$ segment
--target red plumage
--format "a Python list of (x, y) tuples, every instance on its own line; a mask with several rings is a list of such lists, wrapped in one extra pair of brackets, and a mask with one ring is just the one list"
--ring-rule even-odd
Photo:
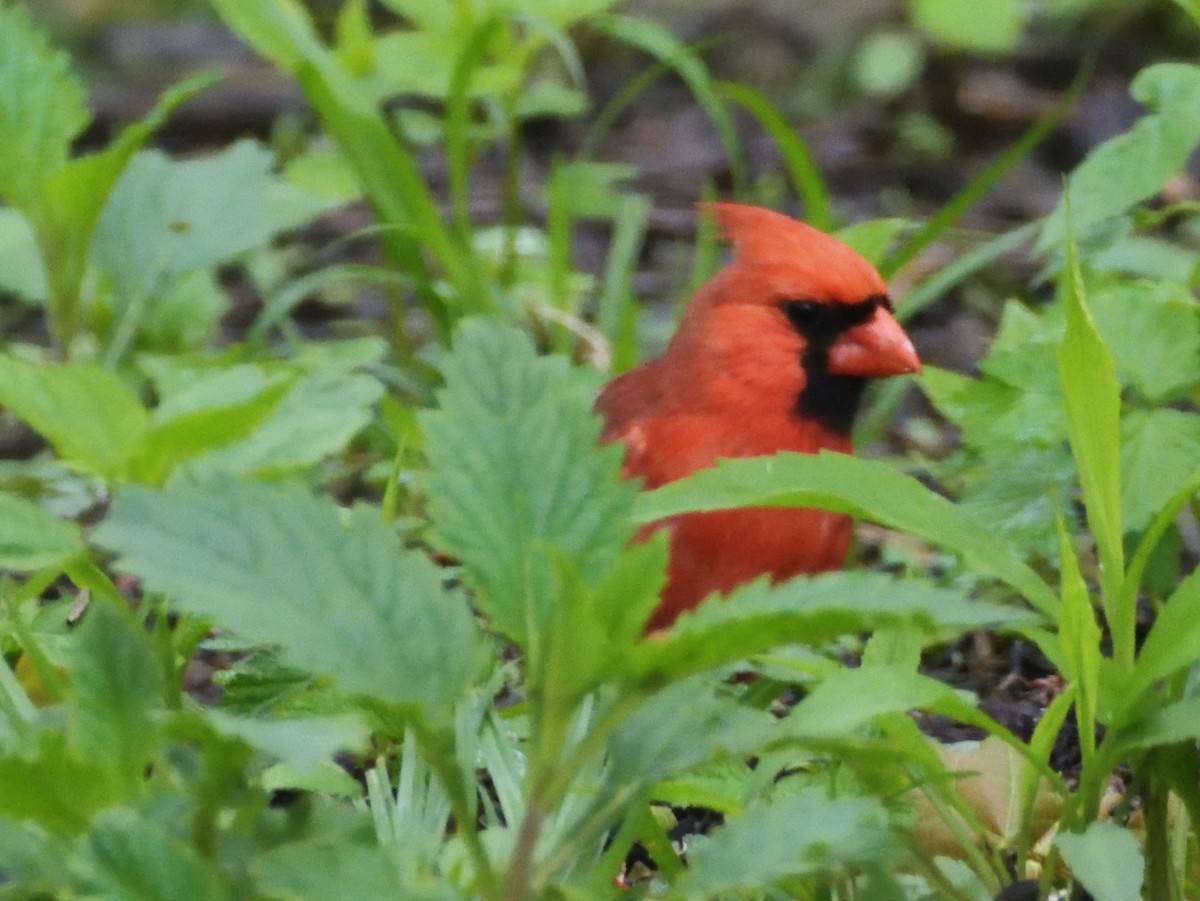
[[(768, 455), (780, 451), (814, 453), (823, 449), (852, 453), (849, 428), (863, 383), (870, 378), (919, 371), (920, 363), (909, 339), (891, 314), (885, 284), (872, 266), (841, 242), (796, 220), (762, 209), (734, 204), (705, 204), (734, 246), (734, 261), (697, 291), (664, 355), (610, 381), (595, 403), (606, 421), (603, 440), (621, 440), (626, 446), (624, 473), (653, 488), (715, 464), (717, 459)], [(713, 592), (723, 592), (765, 573), (776, 580), (840, 567), (849, 546), (852, 524), (847, 516), (813, 509), (750, 508), (683, 515), (646, 526), (641, 537), (661, 527), (671, 531), (668, 580), (648, 629), (662, 628)]]

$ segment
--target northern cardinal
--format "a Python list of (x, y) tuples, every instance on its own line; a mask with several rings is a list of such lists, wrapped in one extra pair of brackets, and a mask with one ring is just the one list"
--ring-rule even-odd
[[(594, 405), (606, 421), (601, 439), (625, 443), (624, 473), (653, 488), (713, 465), (718, 459), (769, 455), (779, 451), (814, 453), (826, 449), (850, 454), (852, 423), (867, 379), (920, 371), (920, 361), (909, 338), (892, 315), (886, 285), (875, 269), (847, 245), (801, 222), (759, 207), (723, 203), (705, 205), (734, 246), (734, 260), (694, 294), (663, 356), (611, 380)], [(647, 630), (662, 629), (713, 592), (724, 592), (765, 573), (775, 581), (841, 567), (853, 532), (849, 516), (813, 509), (749, 508), (682, 515), (645, 526), (640, 538), (661, 527), (670, 530), (668, 579)]]

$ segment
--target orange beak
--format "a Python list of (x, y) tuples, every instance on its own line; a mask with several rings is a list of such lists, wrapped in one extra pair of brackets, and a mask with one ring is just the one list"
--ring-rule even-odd
[(886, 309), (879, 306), (870, 320), (847, 331), (829, 348), (828, 365), (829, 374), (873, 378), (920, 372), (921, 364), (911, 341), (900, 325)]

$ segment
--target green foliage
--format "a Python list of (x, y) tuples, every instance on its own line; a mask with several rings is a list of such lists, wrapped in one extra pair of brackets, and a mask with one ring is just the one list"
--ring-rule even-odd
[[(977, 378), (927, 367), (921, 387), (962, 438), (962, 449), (907, 476), (890, 463), (831, 454), (731, 460), (645, 495), (621, 477), (621, 448), (598, 446), (601, 422), (590, 411), (599, 377), (575, 358), (632, 366), (640, 353), (633, 276), (652, 215), (633, 166), (590, 157), (623, 108), (667, 73), (686, 84), (720, 137), (736, 195), (752, 191), (733, 106), (750, 113), (780, 149), (790, 188), (819, 227), (840, 224), (823, 179), (794, 123), (752, 87), (714, 81), (700, 54), (659, 25), (613, 13), (614, 0), (428, 2), (347, 0), (325, 28), (296, 0), (213, 0), (219, 16), (302, 87), (329, 139), (276, 156), (252, 140), (186, 162), (140, 148), (169, 113), (211, 80), (186, 81), (104, 150), (77, 156), (72, 146), (90, 122), (84, 86), (19, 5), (0, 0), (0, 218), (0, 287), (45, 311), (61, 363), (29, 344), (0, 352), (0, 397), (9, 425), (45, 440), (33, 459), (5, 464), (0, 514), (0, 876), (6, 897), (607, 899), (635, 842), (654, 858), (656, 877), (626, 894), (667, 898), (994, 898), (1015, 869), (1107, 899), (1186, 897), (1200, 835), (1195, 664), (1200, 655), (1200, 575), (1181, 575), (1200, 479), (1200, 314), (1193, 298), (1192, 207), (1145, 208), (1200, 141), (1196, 67), (1178, 62), (1147, 67), (1131, 88), (1148, 113), (1083, 160), (1053, 215), (997, 237), (917, 285), (898, 313), (905, 318), (1036, 233), (1053, 300), (1010, 299)], [(682, 513), (750, 506), (823, 507), (872, 521), (942, 553), (925, 573), (838, 572), (776, 585), (760, 579), (702, 604), (657, 636), (642, 634), (666, 578), (667, 534), (643, 532)], [(1062, 686), (1026, 741), (988, 717), (974, 696), (921, 673), (922, 657), (984, 630), (1031, 639), (1057, 669)], [(518, 188), (524, 122), (589, 112), (575, 25), (649, 55), (653, 65), (592, 118), (578, 155), (553, 161), (543, 190), (544, 226), (530, 223)], [(931, 245), (1060, 122), (1078, 87), (924, 222), (882, 218), (838, 232), (890, 276)], [(910, 21), (943, 50), (1002, 53), (1020, 41), (1028, 12), (1017, 3), (917, 0)], [(361, 198), (375, 213), (386, 266), (306, 259), (287, 235), (337, 204)], [(363, 283), (388, 292), (388, 332), (305, 340), (289, 317), (303, 301)], [(860, 85), (899, 98), (923, 63), (913, 30), (878, 33), (857, 47)], [(216, 337), (230, 265), (264, 304), (243, 344)], [(490, 156), (505, 169), (498, 224), (482, 227), (471, 203), (475, 161)], [(612, 242), (599, 279), (575, 271), (574, 230), (586, 218), (611, 224)], [(728, 821), (676, 848), (667, 803), (710, 806)], [(917, 724), (962, 723), (989, 737), (976, 748), (943, 752)], [(1064, 779), (1049, 764), (1069, 714), (1080, 734), (1081, 768)], [(1122, 821), (1132, 797), (1101, 818), (1115, 772), (1129, 773), (1142, 825)], [(695, 274), (708, 271), (718, 254), (711, 233), (700, 236)], [(446, 190), (434, 189), (418, 151), (444, 161)], [(866, 419), (877, 433), (890, 412), (885, 398)]]

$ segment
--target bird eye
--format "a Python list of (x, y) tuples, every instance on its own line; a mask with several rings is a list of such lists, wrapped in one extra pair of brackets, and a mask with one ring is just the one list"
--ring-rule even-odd
[(822, 307), (818, 302), (804, 300), (786, 302), (782, 305), (786, 316), (795, 328), (802, 331), (816, 324), (822, 314)]

